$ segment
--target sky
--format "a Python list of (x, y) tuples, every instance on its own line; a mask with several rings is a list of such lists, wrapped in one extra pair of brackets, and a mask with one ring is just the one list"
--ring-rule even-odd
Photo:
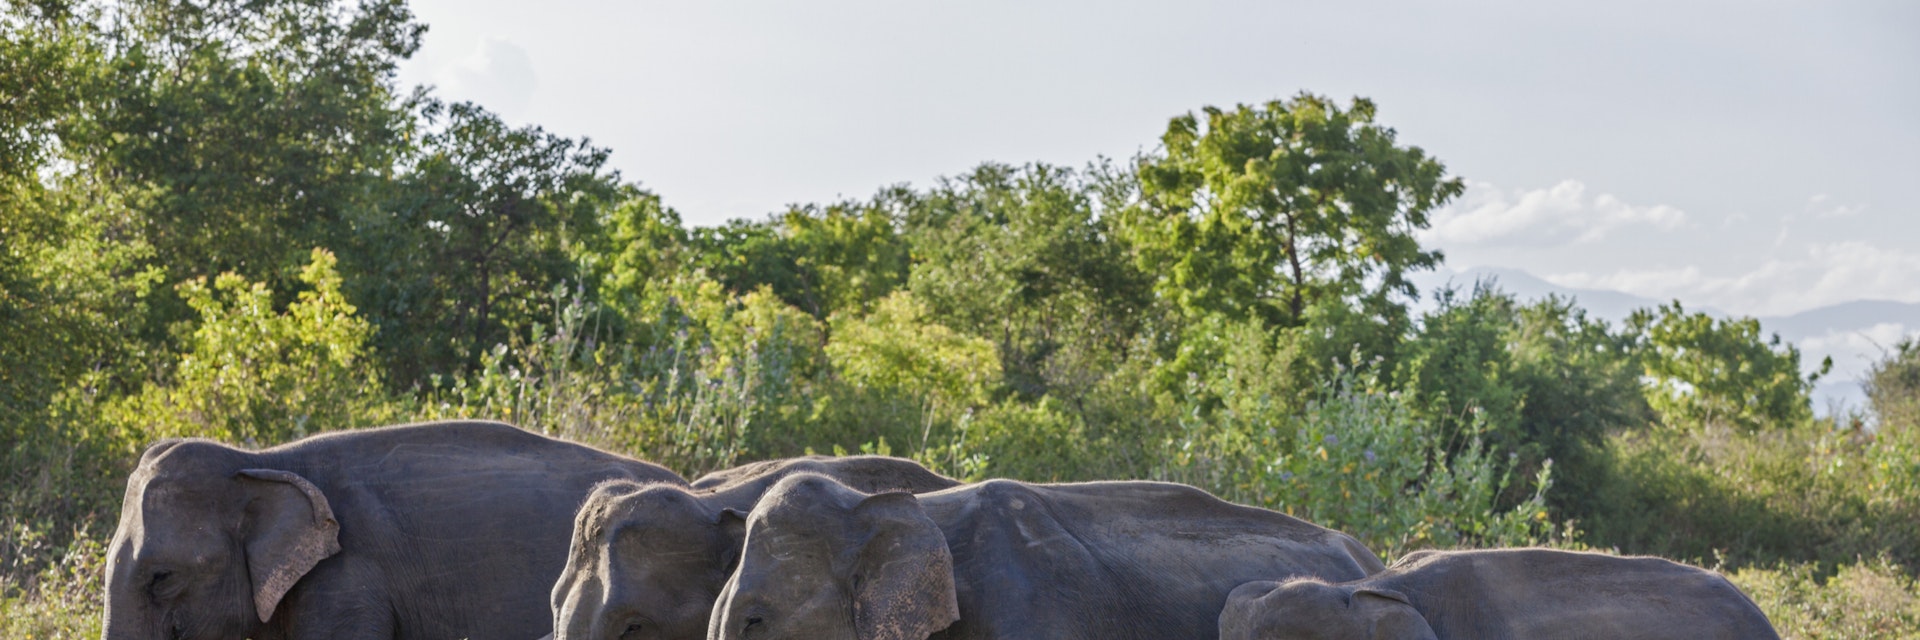
[(1370, 97), (1403, 143), (1422, 147), (1470, 184), (1466, 194), (1436, 214), (1421, 240), (1446, 252), (1449, 268), (1495, 267), (1521, 270), (1560, 286), (1617, 291), (1749, 315), (1783, 315), (1856, 299), (1920, 302), (1920, 23), (1920, 3), (1908, 2), (1499, 2), (1073, 2), (975, 0), (968, 2), (676, 2), (416, 0), (413, 10), (430, 27), (421, 50), (399, 73), (402, 84), (430, 84), (442, 99), (476, 101), (517, 124), (533, 124), (612, 149), (611, 165), (653, 191), (695, 226), (766, 216), (790, 204), (865, 197), (898, 182), (924, 186), (987, 161), (1070, 165), (1151, 152), (1170, 118), (1206, 106), (1264, 102), (1308, 91), (1337, 98)]

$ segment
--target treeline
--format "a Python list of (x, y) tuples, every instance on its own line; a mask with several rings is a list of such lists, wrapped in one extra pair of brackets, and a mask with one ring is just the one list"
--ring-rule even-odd
[[(123, 476), (146, 441), (185, 434), (265, 446), (321, 431), (440, 417), (489, 417), (655, 459), (689, 475), (751, 459), (811, 452), (876, 451), (914, 457), (954, 476), (1066, 480), (1127, 477), (1179, 480), (1353, 533), (1387, 557), (1415, 548), (1552, 542), (1784, 572), (1782, 594), (1866, 560), (1910, 602), (1920, 537), (1920, 347), (1903, 342), (1875, 369), (1868, 408), (1816, 421), (1798, 352), (1747, 319), (1721, 320), (1666, 304), (1611, 327), (1562, 299), (1520, 303), (1491, 283), (1420, 293), (1406, 277), (1444, 260), (1415, 236), (1464, 186), (1436, 157), (1397, 141), (1370, 101), (1313, 95), (1174, 116), (1148, 154), (1076, 167), (988, 163), (923, 187), (886, 186), (867, 199), (799, 205), (761, 219), (690, 229), (663, 199), (607, 167), (608, 150), (395, 84), (394, 66), (417, 49), (423, 29), (399, 0), (9, 2), (0, 63), (0, 456), (4, 456), (5, 602), (74, 584), (45, 576), (80, 575), (115, 516)], [(1860, 620), (1920, 627), (1920, 605)], [(1409, 311), (1419, 295), (1440, 296), (1432, 312)]]

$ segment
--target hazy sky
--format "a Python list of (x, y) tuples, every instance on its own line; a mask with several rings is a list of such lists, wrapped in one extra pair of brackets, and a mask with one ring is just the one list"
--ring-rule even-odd
[(1689, 3), (1596, 2), (1578, 10), (1540, 2), (1299, 4), (1278, 2), (672, 2), (423, 0), (413, 6), (430, 28), (421, 52), (402, 71), (402, 82), (432, 84), (442, 98), (477, 101), (508, 118), (607, 146), (625, 177), (658, 192), (693, 225), (764, 216), (790, 203), (867, 197), (885, 184), (922, 185), (985, 161), (1083, 164), (1101, 155), (1122, 158), (1153, 148), (1169, 117), (1204, 106), (1266, 101), (1303, 91), (1376, 100), (1382, 120), (1471, 182), (1470, 192), (1438, 217), (1425, 239), (1457, 266), (1515, 267), (1565, 286), (1614, 290), (1757, 315), (1782, 314), (1851, 299), (1920, 299), (1920, 2)]

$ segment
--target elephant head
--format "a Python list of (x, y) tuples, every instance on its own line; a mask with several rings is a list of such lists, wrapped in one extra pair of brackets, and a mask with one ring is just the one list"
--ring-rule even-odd
[(1437, 640), (1435, 632), (1404, 595), (1394, 590), (1348, 584), (1331, 584), (1313, 579), (1295, 579), (1283, 583), (1266, 581), (1246, 583), (1231, 592), (1220, 618), (1219, 627), (1221, 640), (1329, 640), (1345, 638), (1365, 638), (1371, 640)]
[(745, 542), (739, 566), (728, 580), (710, 615), (709, 640), (748, 640), (758, 638), (803, 638), (878, 640), (921, 640), (959, 620), (952, 559), (943, 534), (911, 494), (897, 492), (865, 495), (820, 475), (800, 474), (783, 479), (763, 496), (745, 522)]
[(340, 551), (337, 524), (326, 496), (308, 480), (292, 472), (251, 466), (250, 455), (209, 441), (164, 441), (149, 448), (129, 479), (118, 528), (109, 549), (106, 570), (104, 639), (108, 640), (159, 639), (202, 639), (237, 640), (252, 634), (271, 618), (293, 585), (320, 561)]
[(552, 593), (555, 640), (668, 640), (704, 637), (709, 612), (731, 570), (742, 536), (740, 514), (711, 506), (684, 488), (662, 484), (644, 484), (621, 480), (604, 483), (594, 489), (576, 516), (569, 560)]

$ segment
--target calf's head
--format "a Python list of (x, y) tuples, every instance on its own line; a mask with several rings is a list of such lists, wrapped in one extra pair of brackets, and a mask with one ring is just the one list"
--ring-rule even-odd
[(952, 561), (944, 536), (910, 493), (862, 494), (823, 476), (802, 473), (782, 480), (765, 494), (744, 522), (745, 538), (740, 564), (729, 578), (710, 617), (708, 637), (713, 640), (750, 640), (762, 638), (812, 638), (854, 640), (920, 640), (959, 619)]

